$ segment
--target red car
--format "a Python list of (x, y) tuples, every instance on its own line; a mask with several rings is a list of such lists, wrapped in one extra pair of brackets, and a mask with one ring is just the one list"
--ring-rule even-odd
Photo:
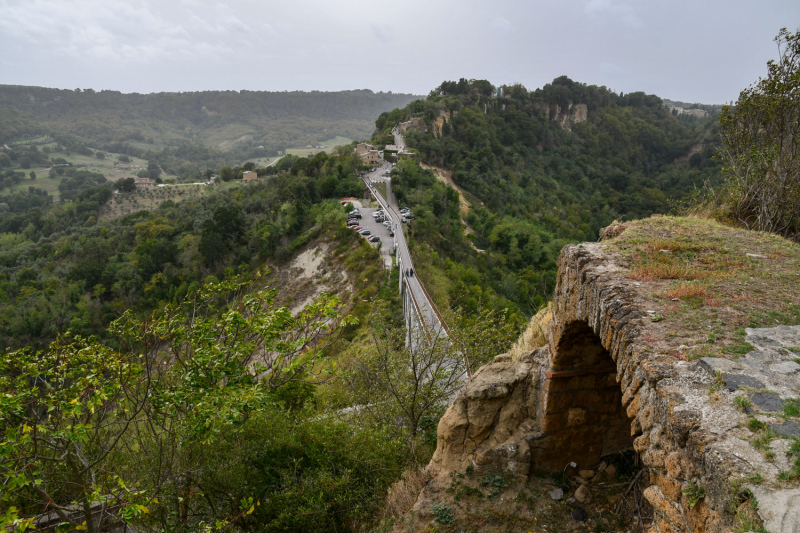
[(352, 226), (351, 229), (353, 229), (357, 231), (361, 231), (363, 228), (360, 226)]

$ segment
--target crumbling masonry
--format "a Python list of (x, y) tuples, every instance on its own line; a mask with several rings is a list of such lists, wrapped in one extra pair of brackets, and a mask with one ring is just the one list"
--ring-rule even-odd
[[(462, 470), (468, 466), (487, 471), (506, 471), (525, 479), (535, 470), (561, 471), (571, 460), (588, 469), (597, 464), (602, 456), (618, 451), (635, 449), (646, 468), (644, 497), (654, 506), (654, 531), (699, 532), (732, 531), (737, 487), (749, 487), (758, 499), (767, 531), (800, 533), (800, 491), (775, 482), (781, 466), (765, 460), (747, 441), (742, 424), (744, 416), (731, 402), (709, 402), (709, 387), (724, 374), (727, 387), (723, 394), (733, 394), (737, 382), (752, 380), (786, 398), (800, 396), (800, 369), (787, 347), (800, 345), (800, 326), (771, 328), (775, 331), (748, 330), (747, 341), (757, 348), (736, 362), (720, 359), (686, 361), (653, 350), (647, 333), (652, 324), (647, 311), (647, 295), (621, 269), (615, 256), (598, 243), (567, 246), (561, 253), (549, 345), (513, 360), (510, 355), (500, 355), (474, 375), (441, 419), (437, 449), (429, 467), (432, 473)], [(690, 510), (683, 490), (689, 481), (705, 490), (705, 498)], [(746, 482), (755, 472), (762, 475), (765, 483), (750, 486)]]

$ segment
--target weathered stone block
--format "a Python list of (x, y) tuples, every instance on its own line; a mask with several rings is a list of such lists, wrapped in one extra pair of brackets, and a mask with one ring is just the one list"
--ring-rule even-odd
[(655, 477), (655, 483), (661, 490), (664, 495), (674, 501), (678, 503), (681, 499), (681, 491), (683, 487), (683, 484), (667, 476), (656, 474)]
[(729, 391), (733, 392), (742, 387), (749, 387), (755, 389), (762, 389), (766, 386), (760, 381), (754, 377), (742, 374), (725, 374), (724, 380)]
[(636, 438), (633, 442), (634, 450), (638, 453), (642, 453), (648, 449), (650, 445), (650, 434), (645, 434)]
[(654, 451), (649, 451), (645, 453), (642, 457), (642, 463), (651, 468), (664, 468), (666, 452), (662, 450), (658, 450)]
[(628, 417), (632, 419), (636, 417), (639, 409), (639, 396), (636, 396), (631, 403), (627, 406), (626, 413)]
[(751, 396), (751, 402), (764, 412), (780, 412), (783, 408), (784, 402), (777, 394), (769, 393), (756, 393)]
[(578, 408), (572, 408), (574, 409), (569, 409), (567, 419), (567, 425), (572, 427), (584, 424), (586, 420), (586, 410)]
[(656, 485), (652, 485), (646, 488), (643, 492), (644, 498), (656, 509), (660, 509), (663, 501), (664, 503), (664, 496), (660, 488)]
[(668, 455), (665, 459), (665, 466), (670, 477), (674, 479), (682, 479), (683, 469), (682, 471), (680, 456), (678, 452), (673, 452)]
[(709, 512), (705, 502), (701, 501), (690, 510), (684, 502), (683, 507), (687, 523), (690, 529), (694, 533), (706, 533), (706, 523), (709, 517)]

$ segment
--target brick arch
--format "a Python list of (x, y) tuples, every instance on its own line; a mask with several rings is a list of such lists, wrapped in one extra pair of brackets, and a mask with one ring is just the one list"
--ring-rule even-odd
[(540, 426), (543, 434), (532, 459), (538, 468), (549, 470), (562, 470), (567, 462), (575, 461), (581, 467), (590, 467), (597, 464), (603, 456), (632, 448), (631, 422), (622, 403), (622, 392), (618, 382), (616, 365), (600, 338), (585, 320), (575, 319), (556, 329), (557, 337), (553, 338), (549, 367), (542, 369), (540, 394), (538, 402)]
[(597, 335), (585, 320), (574, 320), (562, 328), (553, 350), (550, 362), (550, 368), (555, 371), (580, 371), (580, 369), (588, 369), (607, 368), (616, 371), (611, 357)]

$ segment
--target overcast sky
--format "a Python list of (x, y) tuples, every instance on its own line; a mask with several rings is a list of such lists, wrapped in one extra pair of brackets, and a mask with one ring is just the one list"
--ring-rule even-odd
[(497, 85), (518, 82), (532, 90), (565, 73), (574, 80), (627, 92), (641, 90), (667, 98), (691, 102), (720, 103), (736, 99), (739, 91), (765, 73), (767, 60), (778, 56), (772, 40), (782, 26), (794, 31), (800, 26), (800, 0), (493, 0), (232, 0), (225, 2), (198, 0), (0, 0), (0, 83), (66, 88), (114, 89), (129, 92), (190, 91), (216, 89), (281, 90), (327, 90), (360, 89), (426, 94), (446, 79), (483, 78)]

